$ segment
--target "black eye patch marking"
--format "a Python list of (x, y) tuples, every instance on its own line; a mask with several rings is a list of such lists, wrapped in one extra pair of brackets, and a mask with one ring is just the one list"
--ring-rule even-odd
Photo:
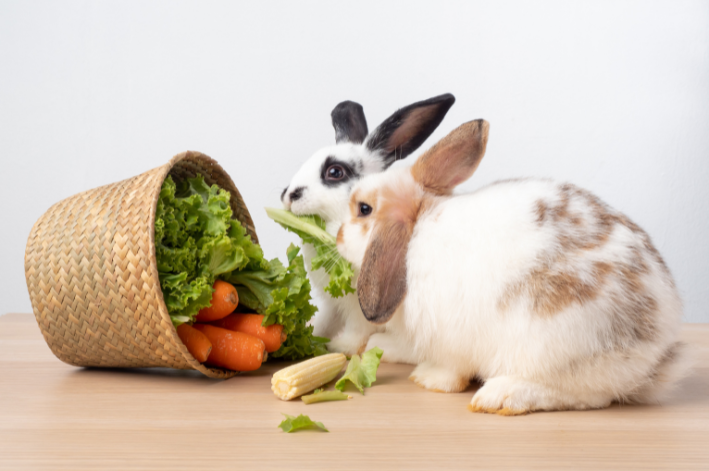
[(334, 187), (354, 179), (358, 179), (360, 175), (358, 171), (353, 168), (352, 164), (338, 159), (332, 156), (328, 156), (321, 168), (321, 180), (324, 185), (328, 187)]

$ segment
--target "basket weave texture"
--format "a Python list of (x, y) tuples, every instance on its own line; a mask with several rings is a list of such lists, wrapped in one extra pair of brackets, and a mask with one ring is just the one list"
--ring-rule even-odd
[(210, 377), (225, 378), (233, 376), (236, 372), (206, 367), (193, 358), (181, 342), (172, 323), (165, 305), (159, 281), (154, 244), (154, 227), (157, 203), (163, 180), (170, 174), (176, 183), (200, 173), (208, 184), (216, 184), (231, 193), (231, 205), (235, 218), (241, 222), (254, 242), (258, 243), (253, 223), (246, 206), (232, 180), (216, 161), (199, 152), (189, 151), (177, 155), (164, 165), (132, 178), (81, 193), (55, 204), (35, 223), (28, 239), (25, 255), (25, 274), (34, 314), (44, 337), (52, 352), (62, 361), (77, 366), (112, 367), (166, 367), (182, 369), (195, 369)]

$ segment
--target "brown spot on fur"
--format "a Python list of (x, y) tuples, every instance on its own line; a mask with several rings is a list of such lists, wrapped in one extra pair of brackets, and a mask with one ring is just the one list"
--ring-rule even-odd
[(548, 317), (568, 307), (575, 302), (582, 304), (594, 299), (599, 293), (611, 271), (610, 264), (599, 262), (592, 267), (589, 280), (585, 280), (573, 271), (561, 269), (563, 266), (540, 266), (534, 269), (518, 283), (509, 288), (498, 304), (500, 308), (507, 309), (513, 300), (521, 296), (531, 298), (531, 310), (540, 316)]
[(626, 345), (635, 341), (652, 341), (657, 338), (658, 332), (655, 320), (655, 315), (657, 311), (657, 302), (651, 295), (641, 295), (637, 297), (626, 297), (614, 296), (611, 301), (617, 301), (614, 311), (611, 316), (611, 332), (613, 336), (613, 343)]
[(546, 204), (543, 200), (538, 200), (536, 203), (536, 214), (537, 216), (536, 221), (540, 226), (544, 223), (548, 209), (548, 208)]
[(561, 192), (571, 195), (587, 205), (591, 208), (595, 221), (592, 221), (592, 225), (596, 226), (596, 231), (585, 240), (581, 240), (575, 245), (588, 250), (599, 247), (605, 243), (609, 238), (616, 225), (620, 225), (627, 228), (632, 232), (640, 237), (644, 244), (644, 249), (653, 256), (654, 260), (660, 265), (665, 273), (669, 275), (669, 271), (664, 261), (659, 253), (652, 243), (647, 233), (625, 215), (615, 211), (610, 208), (595, 195), (583, 189), (569, 184), (561, 186)]
[(557, 223), (565, 220), (569, 215), (569, 211), (568, 207), (571, 199), (570, 192), (568, 186), (570, 185), (563, 185), (560, 190), (560, 202), (558, 205), (551, 207), (549, 211), (551, 219), (552, 220)]
[[(643, 240), (645, 250), (652, 255), (656, 262), (669, 274), (666, 264), (655, 247), (653, 246), (649, 237), (641, 228), (626, 216), (611, 209), (596, 196), (588, 191), (570, 184), (565, 184), (559, 187), (559, 204), (553, 206), (541, 200), (537, 201), (534, 206), (537, 223), (541, 225), (548, 223), (553, 224), (560, 234), (559, 238), (560, 246), (564, 251), (581, 250), (591, 250), (602, 246), (607, 242), (616, 225), (621, 225), (627, 228)], [(591, 219), (570, 210), (571, 201), (577, 201), (580, 205), (591, 209)]]
[(649, 268), (643, 259), (639, 250), (635, 250), (631, 264), (621, 264), (617, 278), (622, 288), (620, 293), (611, 293), (611, 304), (614, 309), (612, 316), (612, 330), (614, 337), (623, 342), (634, 341), (652, 341), (658, 337), (658, 329), (655, 320), (658, 307), (657, 301), (652, 294), (647, 292), (641, 277), (649, 272)]
[[(574, 272), (563, 270), (565, 263), (560, 263), (561, 268), (556, 270), (549, 266), (541, 266), (534, 269), (525, 277), (507, 290), (498, 303), (498, 308), (506, 311), (515, 300), (528, 299), (530, 304), (530, 311), (542, 317), (548, 317), (560, 312), (575, 303), (582, 304), (590, 302), (602, 295), (607, 297), (607, 305), (611, 310), (609, 316), (611, 321), (609, 341), (613, 344), (625, 344), (636, 341), (651, 341), (657, 337), (656, 313), (658, 308), (657, 301), (652, 294), (647, 292), (641, 277), (650, 270), (641, 257), (631, 264), (623, 263), (595, 262), (590, 271), (581, 276)], [(613, 290), (611, 281), (621, 287)], [(609, 344), (608, 348), (614, 348)]]
[[(588, 303), (601, 296), (606, 297), (611, 321), (610, 331), (607, 339), (609, 348), (630, 344), (636, 341), (650, 341), (658, 336), (656, 321), (658, 304), (653, 294), (648, 292), (643, 277), (652, 271), (649, 262), (653, 259), (664, 269), (664, 263), (644, 231), (625, 216), (612, 210), (593, 194), (572, 185), (560, 185), (558, 199), (553, 202), (539, 200), (532, 206), (533, 216), (538, 225), (551, 224), (557, 234), (557, 244), (546, 253), (540, 254), (539, 261), (526, 275), (508, 287), (497, 305), (502, 310), (509, 308), (514, 301), (528, 302), (532, 312), (545, 318), (562, 311), (575, 303)], [(581, 252), (597, 250), (609, 241), (611, 234), (619, 227), (625, 227), (641, 239), (629, 247), (623, 262), (598, 261), (589, 266), (586, 258)]]
[(344, 225), (342, 225), (338, 231), (336, 239), (336, 243), (337, 245), (341, 245), (344, 241), (344, 235), (343, 231)]

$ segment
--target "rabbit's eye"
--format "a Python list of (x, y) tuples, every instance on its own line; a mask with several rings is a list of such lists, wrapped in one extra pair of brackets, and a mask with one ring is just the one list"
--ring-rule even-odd
[(331, 165), (326, 172), (326, 179), (333, 181), (341, 180), (345, 176), (345, 172), (341, 165)]
[(359, 203), (359, 216), (366, 216), (370, 215), (372, 211), (372, 207), (365, 203)]

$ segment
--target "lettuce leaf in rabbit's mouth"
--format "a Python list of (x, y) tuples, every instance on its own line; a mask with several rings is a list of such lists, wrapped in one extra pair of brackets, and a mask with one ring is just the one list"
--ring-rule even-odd
[(329, 274), (329, 284), (324, 288), (334, 299), (356, 291), (352, 287), (352, 281), (354, 274), (351, 264), (338, 253), (336, 245), (336, 238), (325, 230), (325, 223), (318, 215), (298, 216), (287, 210), (271, 208), (266, 208), (267, 215), (276, 222), (289, 231), (294, 233), (300, 237), (304, 243), (312, 244), (316, 251), (316, 255), (311, 262), (311, 271), (322, 268)]

